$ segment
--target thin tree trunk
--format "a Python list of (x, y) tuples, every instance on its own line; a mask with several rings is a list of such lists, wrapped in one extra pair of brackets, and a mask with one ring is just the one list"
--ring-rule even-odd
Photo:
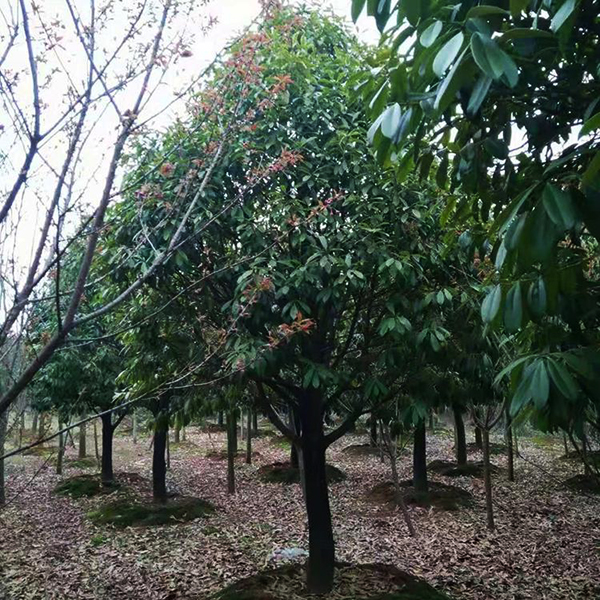
[[(46, 414), (45, 412), (41, 412), (39, 416), (38, 424), (37, 439), (40, 440), (44, 438), (45, 434), (45, 428)], [(40, 445), (43, 446), (43, 444)]]
[(31, 431), (33, 435), (37, 435), (38, 425), (38, 412), (34, 410), (32, 414), (32, 422)]
[[(87, 424), (83, 422), (83, 424), (79, 426), (79, 439), (78, 458), (82, 459), (87, 457), (86, 436), (86, 428)], [(86, 418), (86, 414), (82, 414), (81, 417), (82, 419)]]
[(97, 461), (100, 462), (101, 459), (100, 456), (98, 439), (97, 424), (97, 420), (94, 420), (93, 424), (94, 442), (95, 456)]
[(237, 425), (234, 412), (233, 410), (227, 413), (227, 490), (229, 494), (235, 494), (235, 456), (237, 453)]
[(252, 410), (252, 423), (253, 435), (256, 436), (258, 435), (258, 414), (256, 410)]
[(186, 430), (185, 426), (183, 426), (181, 432), (181, 436), (182, 442), (185, 442), (186, 440)]
[(113, 461), (113, 443), (114, 427), (112, 423), (112, 417), (110, 413), (101, 416), (102, 430), (102, 444), (101, 467), (101, 479), (103, 486), (109, 487), (114, 484)]
[(430, 432), (434, 433), (435, 431), (435, 426), (434, 415), (432, 411), (429, 416), (429, 428)]
[(567, 437), (566, 433), (563, 432), (563, 441), (564, 445), (565, 457), (568, 457), (569, 453)]
[(466, 438), (464, 422), (461, 409), (457, 404), (453, 404), (452, 409), (454, 417), (455, 433), (455, 443), (456, 461), (459, 466), (463, 466), (467, 464), (467, 455)]
[(246, 464), (252, 464), (252, 419), (251, 412), (249, 409), (247, 412), (247, 424), (246, 451), (246, 455), (245, 460)]
[(174, 429), (174, 443), (179, 444), (181, 440), (180, 439), (180, 426), (178, 425), (176, 425)]
[(19, 426), (17, 430), (16, 441), (17, 448), (22, 446), (23, 434), (25, 427), (25, 412), (23, 409), (19, 417)]
[(378, 444), (377, 434), (378, 424), (374, 414), (371, 412), (370, 419), (370, 429), (369, 442), (371, 447), (376, 448)]
[(486, 428), (482, 430), (483, 453), (484, 469), (484, 483), (486, 500), (487, 528), (491, 531), (495, 529), (493, 509), (492, 486), (490, 466), (489, 432)]
[(475, 443), (476, 447), (478, 450), (482, 450), (483, 446), (482, 439), (482, 432), (481, 428), (476, 425), (475, 428)]
[(413, 486), (416, 492), (423, 493), (428, 493), (428, 487), (427, 469), (426, 458), (426, 430), (425, 423), (422, 419), (415, 428), (414, 436), (413, 459)]
[(390, 457), (390, 463), (392, 475), (392, 480), (394, 487), (396, 503), (400, 508), (411, 537), (416, 537), (416, 532), (409, 512), (406, 505), (400, 484), (397, 466), (397, 440), (390, 435), (388, 430), (385, 435), (385, 438), (382, 434), (382, 443), (385, 443), (388, 447), (388, 453)]
[[(8, 418), (8, 410), (1, 414), (0, 415), (0, 456), (3, 456), (5, 452), (5, 442)], [(5, 488), (5, 471), (4, 460), (0, 458), (0, 506), (4, 505), (6, 501)]]
[(224, 424), (224, 415), (223, 411), (219, 411), (218, 414), (217, 421), (218, 425), (222, 427)]
[(506, 432), (507, 454), (507, 477), (509, 481), (514, 482), (515, 478), (514, 473), (514, 446), (513, 441), (512, 418), (511, 418), (509, 409), (507, 406), (506, 413)]
[[(58, 450), (56, 468), (56, 473), (61, 476), (63, 472), (63, 461), (65, 446), (65, 437), (63, 433), (60, 433), (58, 439)], [(58, 426), (60, 432), (63, 428), (63, 423), (59, 420)]]
[(584, 474), (587, 476), (591, 475), (592, 473), (588, 459), (588, 445), (587, 436), (584, 431), (582, 435), (582, 455), (584, 466)]
[(132, 426), (133, 444), (137, 444), (138, 438), (138, 421), (137, 412), (134, 410), (132, 414)]
[(233, 451), (234, 455), (237, 455), (238, 451), (238, 430), (237, 415), (237, 411), (234, 411), (232, 416), (233, 426), (232, 424), (233, 430), (232, 428), (233, 439), (232, 437)]

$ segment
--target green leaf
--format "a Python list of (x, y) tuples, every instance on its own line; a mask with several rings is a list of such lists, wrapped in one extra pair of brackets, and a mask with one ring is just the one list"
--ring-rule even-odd
[(579, 138), (587, 134), (596, 129), (600, 128), (600, 111), (587, 120), (582, 127), (579, 134)]
[(543, 360), (540, 359), (536, 361), (535, 369), (531, 381), (531, 394), (535, 407), (539, 410), (543, 409), (547, 403), (549, 395), (549, 380), (547, 371)]
[(511, 288), (507, 294), (504, 307), (504, 324), (507, 330), (512, 333), (516, 331), (520, 328), (523, 314), (522, 305), (521, 283), (518, 280)]
[(504, 240), (504, 244), (507, 250), (514, 250), (518, 246), (526, 221), (527, 213), (523, 213), (517, 217), (507, 231)]
[(384, 112), (384, 115), (381, 124), (381, 131), (383, 135), (390, 139), (394, 137), (398, 129), (402, 112), (399, 104), (395, 103), (387, 108)]
[(401, 5), (406, 15), (409, 22), (412, 26), (416, 26), (418, 22), (422, 15), (422, 0), (402, 0)]
[(448, 170), (449, 160), (448, 155), (445, 151), (437, 171), (436, 174), (436, 184), (441, 188), (445, 188), (447, 180), (448, 174)]
[(575, 8), (576, 4), (576, 0), (566, 0), (555, 14), (551, 21), (550, 28), (553, 32), (557, 32), (564, 24), (567, 20), (572, 14)]
[(529, 289), (527, 299), (529, 308), (532, 314), (537, 317), (540, 317), (546, 312), (547, 300), (546, 288), (543, 277), (540, 277), (532, 282)]
[(550, 218), (562, 231), (572, 229), (576, 221), (576, 216), (574, 206), (569, 192), (558, 188), (548, 182), (544, 188), (542, 196), (543, 205)]
[(530, 28), (515, 28), (507, 31), (502, 34), (499, 39), (503, 41), (513, 39), (542, 38), (550, 39), (554, 39), (553, 34), (548, 31)]
[(478, 80), (472, 90), (467, 108), (467, 112), (470, 116), (474, 116), (478, 112), (481, 105), (487, 95), (492, 82), (492, 78), (486, 75), (482, 75)]
[(433, 70), (436, 75), (441, 78), (446, 71), (455, 60), (462, 47), (464, 39), (464, 34), (459, 32), (446, 42), (438, 52), (433, 62)]
[(377, 28), (381, 34), (384, 30), (390, 15), (390, 10), (391, 0), (379, 0), (376, 11), (375, 17)]
[(483, 301), (481, 307), (481, 316), (484, 323), (492, 323), (498, 312), (500, 307), (502, 296), (502, 291), (501, 287), (498, 283), (486, 296)]
[(444, 111), (452, 101), (456, 95), (463, 81), (463, 72), (459, 71), (462, 59), (465, 56), (466, 48), (456, 61), (454, 65), (446, 77), (438, 88), (434, 105), (434, 110), (440, 113)]
[(532, 356), (523, 356), (516, 360), (511, 363), (506, 367), (498, 374), (494, 380), (494, 385), (497, 385), (504, 377), (512, 372), (516, 368), (525, 362), (532, 359)]
[(552, 381), (560, 393), (566, 398), (570, 400), (573, 400), (577, 398), (579, 391), (578, 385), (564, 364), (557, 362), (550, 358), (547, 362), (547, 366), (548, 372)]
[(484, 36), (478, 32), (475, 32), (471, 37), (470, 44), (471, 52), (474, 60), (477, 65), (484, 74), (491, 79), (498, 79), (502, 73), (498, 73), (493, 69), (491, 64), (488, 59), (485, 47)]
[(363, 10), (367, 0), (352, 0), (351, 13), (352, 19), (355, 24)]
[(582, 177), (582, 185), (587, 186), (593, 187), (597, 175), (600, 171), (600, 151), (597, 151), (594, 157), (588, 166)]
[(510, 0), (509, 4), (510, 12), (513, 17), (518, 16), (522, 13), (522, 11), (526, 9), (529, 4), (529, 0)]
[(380, 126), (386, 114), (386, 110), (379, 115), (379, 116), (373, 123), (369, 129), (367, 133), (367, 138), (369, 143), (372, 144), (376, 133)]
[(435, 42), (442, 30), (443, 26), (441, 21), (436, 20), (423, 31), (420, 36), (419, 41), (423, 47), (429, 48)]
[(465, 16), (465, 20), (473, 18), (477, 18), (482, 17), (493, 15), (509, 15), (509, 12), (503, 9), (496, 6), (486, 5), (480, 5), (470, 9)]

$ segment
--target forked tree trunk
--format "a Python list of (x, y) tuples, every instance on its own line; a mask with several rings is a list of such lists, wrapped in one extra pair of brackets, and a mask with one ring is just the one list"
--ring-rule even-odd
[(111, 414), (101, 415), (102, 431), (102, 444), (101, 467), (101, 479), (103, 486), (109, 487), (114, 484), (113, 461), (113, 439), (115, 426), (113, 427)]
[(319, 392), (306, 392), (300, 407), (301, 430), (301, 448), (305, 481), (305, 501), (308, 520), (309, 540), (309, 556), (307, 566), (307, 585), (309, 593), (322, 594), (330, 592), (333, 586), (335, 554), (331, 515), (326, 474), (326, 449), (324, 439), (322, 416), (322, 398)]
[(246, 464), (252, 464), (252, 421), (251, 412), (249, 409), (247, 412), (247, 432), (246, 443), (246, 453), (245, 460)]
[(467, 455), (466, 438), (464, 422), (461, 409), (457, 404), (453, 404), (452, 409), (454, 417), (455, 433), (455, 445), (456, 461), (459, 466), (463, 466), (467, 464)]
[(413, 457), (413, 486), (416, 492), (423, 493), (428, 493), (428, 487), (427, 469), (426, 458), (426, 430), (425, 423), (422, 419), (415, 428), (414, 436)]
[(483, 449), (482, 436), (482, 431), (480, 427), (476, 426), (475, 427), (475, 443), (476, 447), (479, 451)]
[(483, 450), (484, 472), (484, 483), (486, 500), (487, 528), (491, 531), (493, 531), (495, 527), (493, 509), (492, 486), (490, 464), (489, 430), (483, 428), (482, 433)]
[[(8, 416), (8, 411), (6, 411), (2, 414), (0, 414), (0, 457), (4, 455), (5, 451), (5, 441), (7, 428)], [(0, 458), (0, 506), (2, 506), (6, 503), (5, 486), (5, 461)]]
[(506, 413), (506, 433), (507, 455), (507, 477), (509, 481), (514, 482), (515, 478), (514, 473), (514, 448), (513, 439), (512, 418), (509, 410), (507, 406)]
[[(79, 437), (78, 458), (82, 459), (87, 457), (86, 434), (86, 425), (88, 424), (84, 423), (79, 426)], [(80, 419), (85, 419), (87, 415), (82, 414)]]
[(227, 415), (227, 489), (229, 494), (235, 494), (235, 457), (237, 453), (237, 424), (234, 411), (230, 411)]

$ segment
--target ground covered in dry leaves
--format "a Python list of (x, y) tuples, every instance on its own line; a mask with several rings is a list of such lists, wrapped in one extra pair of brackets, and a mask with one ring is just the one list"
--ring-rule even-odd
[[(224, 446), (224, 435), (189, 429), (186, 442), (172, 447), (169, 483), (174, 492), (209, 500), (218, 510), (210, 516), (171, 526), (121, 529), (93, 525), (85, 513), (112, 499), (104, 497), (74, 500), (51, 493), (61, 479), (44, 456), (19, 457), (9, 460), (7, 488), (9, 504), (0, 514), (0, 600), (108, 599), (153, 600), (204, 599), (233, 581), (279, 565), (278, 549), (307, 547), (306, 520), (299, 486), (262, 483), (257, 474), (259, 466), (287, 459), (288, 449), (268, 436), (255, 440), (253, 465), (237, 464), (237, 495), (226, 494), (226, 464), (219, 452)], [(328, 462), (344, 470), (348, 479), (330, 486), (338, 560), (353, 563), (388, 563), (421, 578), (458, 600), (556, 600), (600, 598), (600, 496), (579, 494), (562, 487), (561, 481), (580, 471), (576, 462), (560, 459), (563, 450), (558, 438), (520, 440), (522, 459), (517, 461), (517, 483), (508, 483), (503, 468), (494, 477), (497, 531), (486, 531), (482, 480), (464, 477), (450, 478), (431, 474), (434, 480), (459, 486), (474, 494), (473, 506), (452, 512), (410, 507), (419, 536), (410, 539), (400, 512), (388, 506), (369, 502), (368, 491), (390, 477), (388, 464), (382, 464), (376, 455), (355, 455), (341, 451), (348, 445), (366, 442), (364, 436), (352, 435), (344, 438), (328, 451)], [(134, 445), (129, 437), (115, 438), (115, 469), (126, 486), (113, 494), (112, 500), (127, 494), (148, 494), (151, 462), (148, 438)], [(428, 459), (452, 459), (452, 432), (444, 429), (429, 437)], [(402, 459), (402, 478), (410, 478), (410, 456)], [(91, 470), (66, 467), (63, 478)], [(493, 459), (501, 468), (506, 460), (501, 454)]]

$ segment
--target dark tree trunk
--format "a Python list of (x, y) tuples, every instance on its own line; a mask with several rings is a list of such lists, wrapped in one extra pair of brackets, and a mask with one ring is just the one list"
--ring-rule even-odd
[(224, 424), (224, 415), (223, 411), (219, 411), (217, 417), (217, 423), (219, 426), (223, 426)]
[(292, 467), (293, 468), (298, 469), (299, 467), (299, 455), (297, 447), (295, 443), (291, 443), (290, 458), (290, 463)]
[[(302, 429), (301, 420), (298, 411), (295, 411), (291, 405), (288, 407), (289, 415), (289, 423), (290, 429), (296, 434), (294, 435), (300, 436)], [(292, 443), (290, 453), (290, 462), (292, 467), (298, 469), (300, 468), (299, 449), (296, 444)]]
[(486, 500), (487, 528), (491, 531), (495, 529), (493, 509), (492, 486), (490, 466), (489, 432), (487, 429), (483, 429), (482, 432), (484, 471), (484, 483)]
[[(102, 429), (102, 444), (101, 467), (101, 480), (103, 485), (109, 487), (114, 483), (113, 462), (113, 441), (114, 427), (111, 418), (111, 414), (101, 415)], [(154, 468), (154, 460), (153, 462), (153, 470)]]
[(371, 413), (370, 418), (370, 431), (369, 442), (371, 447), (377, 447), (378, 439), (378, 434), (377, 436), (378, 430), (377, 419), (373, 413)]
[(461, 408), (457, 404), (453, 404), (452, 407), (454, 417), (455, 433), (455, 447), (457, 464), (463, 466), (467, 464), (467, 453), (465, 429)]
[[(5, 452), (5, 442), (8, 419), (8, 411), (6, 411), (2, 414), (0, 414), (0, 456), (3, 456)], [(6, 503), (5, 486), (5, 469), (4, 465), (5, 461), (0, 458), (0, 506), (2, 506)]]
[(255, 409), (253, 412), (252, 410), (252, 426), (253, 434), (254, 436), (258, 435), (258, 413)]
[(33, 411), (32, 418), (32, 422), (31, 431), (33, 435), (37, 435), (38, 423), (38, 413), (37, 411)]
[[(84, 423), (79, 426), (79, 441), (78, 454), (78, 458), (82, 459), (87, 457), (86, 434), (86, 425), (88, 424)], [(87, 415), (82, 414), (80, 419), (85, 419)]]
[(26, 411), (22, 410), (19, 419), (19, 425), (16, 438), (16, 443), (17, 447), (21, 447), (22, 446), (23, 434), (25, 427), (25, 412)]
[(429, 416), (429, 429), (433, 434), (435, 431), (435, 424), (434, 415), (432, 411)]
[(180, 429), (179, 425), (176, 425), (174, 429), (174, 443), (179, 444), (181, 440), (180, 437)]
[(475, 444), (477, 449), (481, 450), (483, 449), (482, 436), (482, 429), (477, 426), (475, 426)]
[(137, 444), (138, 432), (138, 418), (136, 414), (136, 411), (134, 409), (132, 416), (132, 428), (133, 444)]
[(325, 448), (322, 417), (322, 398), (318, 392), (305, 393), (300, 407), (302, 456), (305, 480), (305, 500), (308, 520), (309, 540), (309, 555), (307, 569), (307, 586), (310, 593), (321, 594), (330, 592), (333, 586), (335, 551), (326, 475)]
[(567, 436), (566, 433), (563, 432), (563, 439), (565, 455), (563, 456), (568, 457), (569, 453), (569, 449), (567, 440)]
[(237, 421), (235, 417), (235, 411), (230, 411), (227, 415), (227, 489), (229, 494), (235, 494), (235, 456), (237, 453)]
[(422, 493), (428, 493), (427, 467), (426, 460), (426, 432), (425, 421), (421, 420), (415, 428), (414, 436), (413, 459), (413, 486), (416, 491)]
[(247, 426), (246, 449), (246, 455), (245, 460), (246, 464), (251, 464), (252, 462), (252, 414), (249, 409), (247, 412)]
[(168, 408), (169, 400), (167, 396), (162, 396), (159, 400), (157, 410), (155, 413), (155, 431), (153, 441), (153, 497), (156, 502), (166, 503), (167, 499), (166, 480), (166, 463), (165, 456), (168, 434)]
[(515, 480), (514, 471), (514, 450), (513, 437), (512, 420), (509, 410), (507, 406), (506, 413), (506, 432), (507, 454), (507, 474), (508, 480), (512, 482)]

